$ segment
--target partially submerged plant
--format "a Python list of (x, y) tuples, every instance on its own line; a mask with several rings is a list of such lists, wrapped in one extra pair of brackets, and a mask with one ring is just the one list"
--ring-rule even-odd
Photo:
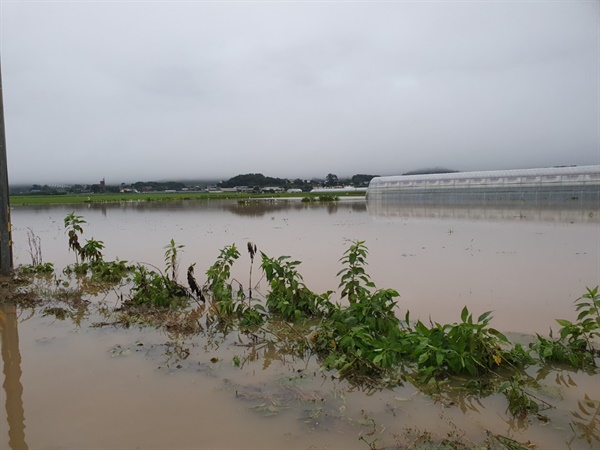
[(238, 288), (234, 296), (233, 284), (234, 280), (231, 277), (231, 269), (235, 261), (239, 258), (240, 254), (235, 244), (222, 248), (216, 262), (207, 270), (207, 288), (211, 294), (218, 318), (221, 323), (230, 324), (233, 319), (238, 319), (240, 327), (245, 329), (259, 326), (264, 322), (266, 315), (266, 311), (263, 306), (259, 304), (252, 306), (244, 302), (245, 296), (243, 286), (238, 282)]
[(79, 241), (80, 236), (83, 232), (82, 224), (86, 223), (82, 216), (77, 216), (72, 212), (64, 218), (64, 225), (69, 238), (68, 245), (69, 249), (75, 252), (76, 258), (76, 263), (78, 263), (81, 250), (82, 247)]
[(341, 276), (341, 280), (338, 287), (343, 287), (341, 294), (342, 298), (346, 297), (350, 303), (354, 303), (358, 301), (364, 300), (371, 294), (369, 289), (375, 287), (374, 283), (370, 280), (370, 276), (365, 271), (366, 259), (368, 251), (364, 241), (353, 241), (351, 245), (340, 260), (342, 264), (347, 267), (338, 272), (337, 276)]
[(301, 321), (306, 318), (310, 318), (323, 315), (331, 304), (329, 300), (330, 292), (319, 295), (311, 291), (304, 283), (302, 277), (297, 269), (299, 261), (290, 260), (290, 256), (281, 256), (277, 258), (271, 258), (261, 252), (262, 261), (261, 266), (265, 274), (270, 290), (266, 297), (266, 304), (270, 311), (280, 315), (284, 320)]
[(131, 290), (132, 294), (130, 297), (129, 302), (134, 305), (142, 305), (158, 307), (179, 307), (186, 306), (189, 299), (189, 295), (186, 289), (175, 281), (164, 275), (153, 270), (149, 270), (144, 266), (140, 264), (133, 270), (133, 286)]
[(178, 254), (184, 247), (184, 245), (176, 244), (172, 238), (169, 243), (164, 247), (165, 251), (164, 260), (165, 260), (166, 272), (171, 274), (171, 279), (176, 280), (177, 278), (179, 262), (179, 258)]
[(600, 296), (597, 285), (594, 289), (586, 288), (587, 292), (575, 301), (577, 311), (580, 311), (576, 323), (563, 319), (556, 319), (557, 323), (561, 325), (559, 332), (559, 338), (555, 340), (551, 329), (549, 340), (537, 334), (538, 340), (533, 346), (543, 361), (550, 363), (568, 364), (577, 368), (596, 367), (596, 356), (600, 354), (594, 345), (594, 340), (600, 339)]
[(102, 251), (104, 248), (104, 244), (102, 241), (98, 241), (93, 238), (90, 238), (83, 247), (80, 248), (79, 252), (82, 262), (87, 261), (94, 263), (102, 260), (103, 256)]
[(31, 264), (18, 265), (18, 274), (25, 275), (46, 276), (54, 273), (54, 266), (51, 262), (43, 263), (42, 249), (41, 244), (41, 238), (35, 235), (32, 229), (28, 227), (27, 232), (28, 245), (29, 249), (28, 252), (31, 258)]
[(235, 244), (223, 248), (214, 264), (206, 271), (207, 279), (207, 287), (216, 301), (229, 300), (233, 299), (233, 291), (231, 278), (231, 268), (234, 262), (239, 258), (240, 254)]
[(68, 276), (74, 275), (83, 280), (86, 277), (90, 277), (88, 282), (101, 283), (112, 285), (120, 283), (123, 279), (127, 278), (133, 266), (128, 264), (127, 261), (105, 261), (103, 253), (105, 246), (103, 241), (97, 240), (92, 237), (82, 245), (80, 241), (80, 235), (84, 233), (82, 225), (86, 223), (85, 219), (81, 216), (75, 215), (73, 211), (65, 217), (64, 222), (67, 233), (69, 237), (69, 249), (75, 252), (76, 256), (76, 262), (64, 268), (63, 273)]
[(407, 337), (411, 343), (409, 347), (409, 356), (417, 362), (419, 375), (426, 381), (432, 377), (438, 378), (449, 374), (477, 376), (493, 371), (505, 361), (511, 359), (502, 348), (508, 343), (508, 339), (501, 333), (489, 326), (491, 319), (491, 312), (482, 313), (475, 322), (471, 313), (464, 307), (461, 314), (461, 322), (457, 324), (444, 324), (434, 323), (430, 328), (418, 321)]
[(129, 300), (130, 304), (175, 308), (184, 307), (188, 305), (190, 298), (190, 292), (183, 286), (177, 282), (178, 256), (178, 252), (185, 246), (177, 244), (172, 238), (169, 243), (165, 247), (165, 265), (167, 274), (157, 271), (147, 269), (144, 265), (140, 264), (133, 270), (133, 283), (132, 294)]
[(19, 274), (26, 275), (47, 276), (54, 273), (54, 265), (49, 262), (41, 264), (35, 266), (27, 264), (18, 266), (17, 270)]
[(249, 272), (249, 295), (250, 301), (252, 298), (252, 272), (254, 260), (254, 258), (257, 252), (257, 245), (249, 241), (247, 244), (247, 249), (251, 260)]
[(33, 267), (42, 266), (43, 262), (41, 243), (41, 238), (35, 235), (32, 229), (28, 227), (27, 232), (29, 250), (28, 253), (29, 253), (32, 261), (31, 266)]

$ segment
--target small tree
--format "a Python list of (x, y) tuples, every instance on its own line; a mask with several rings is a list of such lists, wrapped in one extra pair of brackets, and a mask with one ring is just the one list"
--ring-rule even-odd
[(70, 250), (74, 251), (76, 256), (76, 262), (79, 263), (79, 257), (82, 251), (82, 247), (79, 241), (79, 235), (83, 234), (83, 229), (81, 225), (86, 223), (82, 216), (75, 215), (73, 211), (64, 218), (64, 225), (69, 238), (68, 246)]
[(339, 182), (337, 175), (330, 173), (329, 173), (326, 178), (324, 185), (328, 187), (338, 186)]

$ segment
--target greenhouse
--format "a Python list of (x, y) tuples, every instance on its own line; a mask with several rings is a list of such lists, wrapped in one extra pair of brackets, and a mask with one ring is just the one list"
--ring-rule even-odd
[(526, 169), (447, 173), (433, 174), (378, 177), (372, 179), (367, 190), (368, 201), (399, 201), (403, 203), (420, 203), (431, 204), (435, 203), (456, 204), (476, 202), (481, 203), (525, 202), (538, 203), (556, 203), (560, 202), (579, 203), (600, 203), (600, 165), (593, 166), (578, 166)]

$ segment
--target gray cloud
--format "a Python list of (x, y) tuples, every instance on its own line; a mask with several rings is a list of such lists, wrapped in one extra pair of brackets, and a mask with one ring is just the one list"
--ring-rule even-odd
[(596, 2), (274, 3), (100, 2), (2, 2), (1, 47), (10, 182), (93, 182), (105, 176), (109, 183), (144, 179), (230, 177), (239, 173), (260, 172), (272, 176), (305, 177), (362, 173), (395, 174), (422, 167), (446, 166), (462, 170), (517, 168), (572, 164), (600, 164), (599, 59), (600, 8)]

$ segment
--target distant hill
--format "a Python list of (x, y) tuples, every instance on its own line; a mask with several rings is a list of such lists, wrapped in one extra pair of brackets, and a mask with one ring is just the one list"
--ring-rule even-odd
[(251, 173), (247, 174), (241, 174), (233, 177), (225, 181), (218, 183), (218, 187), (231, 188), (238, 186), (260, 187), (271, 186), (284, 186), (288, 184), (288, 180), (284, 179), (265, 176), (260, 173)]

